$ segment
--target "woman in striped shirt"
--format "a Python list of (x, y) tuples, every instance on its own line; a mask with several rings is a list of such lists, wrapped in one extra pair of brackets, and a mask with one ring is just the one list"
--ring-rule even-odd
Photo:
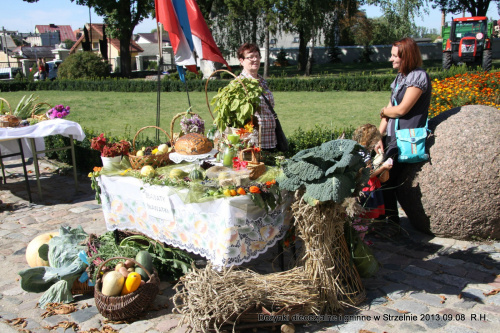
[(257, 45), (250, 43), (245, 43), (237, 50), (237, 55), (243, 70), (239, 77), (241, 77), (259, 80), (260, 85), (263, 89), (263, 93), (260, 98), (260, 109), (255, 114), (261, 134), (261, 150), (274, 151), (276, 150), (277, 141), (275, 131), (276, 124), (274, 116), (271, 110), (272, 106), (274, 109), (274, 98), (272, 93), (269, 89), (267, 83), (262, 76), (258, 74), (261, 58), (260, 50)]

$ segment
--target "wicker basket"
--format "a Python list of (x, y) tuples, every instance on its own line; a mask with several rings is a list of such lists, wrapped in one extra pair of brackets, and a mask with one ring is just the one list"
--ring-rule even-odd
[(71, 289), (71, 293), (74, 295), (78, 295), (89, 294), (94, 293), (94, 286), (90, 286), (88, 285), (88, 281), (81, 283), (77, 278), (73, 284)]
[(123, 259), (124, 260), (131, 260), (137, 265), (146, 271), (149, 277), (149, 280), (135, 291), (129, 294), (122, 296), (106, 296), (101, 293), (102, 283), (102, 279), (98, 278), (95, 286), (94, 295), (96, 306), (101, 315), (111, 320), (122, 320), (139, 316), (144, 311), (153, 303), (155, 298), (159, 291), (159, 283), (160, 283), (156, 269), (153, 269), (153, 274), (150, 274), (143, 266), (133, 259), (124, 257), (113, 257), (103, 262), (99, 267), (97, 272), (99, 277), (103, 266), (107, 263), (113, 260)]
[[(254, 149), (252, 148), (246, 148), (248, 149), (244, 149), (239, 152), (239, 158), (241, 161), (247, 161), (247, 168), (250, 172), (249, 177), (250, 180), (254, 180), (258, 178), (263, 174), (264, 174), (266, 170), (266, 166), (263, 162), (259, 162), (259, 159)], [(245, 156), (247, 152), (250, 152), (251, 156), (251, 160), (245, 160)]]
[(49, 111), (52, 107), (49, 103), (41, 102), (42, 103), (37, 103), (37, 104), (33, 106), (31, 116), (30, 118), (35, 120), (40, 121), (49, 120), (49, 118), (46, 113), (40, 114), (35, 114), (35, 111), (38, 106), (42, 105), (46, 105), (49, 107)]
[(133, 141), (133, 152), (128, 155), (130, 163), (133, 169), (137, 170), (141, 169), (144, 165), (150, 165), (155, 168), (160, 167), (167, 165), (170, 161), (169, 156), (170, 153), (166, 153), (157, 155), (136, 156), (137, 151), (135, 145), (138, 134), (145, 129), (150, 128), (155, 128), (161, 130), (167, 137), (171, 141), (170, 135), (162, 129), (156, 126), (147, 126), (140, 129), (135, 135)]
[[(177, 118), (178, 119), (184, 116), (193, 115), (195, 114), (191, 111), (191, 107), (189, 107), (187, 111), (176, 114), (172, 119), (170, 126), (170, 132), (171, 146), (174, 147), (176, 141), (180, 138), (180, 134), (188, 134), (186, 133), (174, 133), (174, 129)], [(201, 118), (200, 114), (198, 116)]]

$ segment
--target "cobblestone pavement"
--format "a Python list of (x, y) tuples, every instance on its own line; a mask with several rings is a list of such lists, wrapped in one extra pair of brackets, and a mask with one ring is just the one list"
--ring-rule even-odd
[[(296, 332), (461, 332), (500, 332), (500, 294), (494, 294), (500, 287), (500, 241), (473, 242), (431, 237), (413, 230), (403, 217), (403, 225), (408, 233), (393, 240), (374, 239), (373, 252), (382, 265), (375, 277), (362, 280), (367, 293), (367, 299), (357, 309), (349, 310), (335, 320), (296, 326)], [(80, 226), (88, 233), (103, 234), (106, 230), (101, 208), (95, 200), (87, 175), (80, 175), (79, 192), (75, 193), (72, 174), (60, 175), (57, 167), (48, 161), (43, 160), (41, 166), (44, 199), (39, 200), (36, 188), (33, 165), (29, 164), (31, 189), (35, 203), (29, 206), (20, 164), (6, 162), (7, 184), (0, 184), (0, 198), (3, 202), (0, 211), (0, 260), (5, 264), (0, 282), (0, 332), (75, 332), (73, 328), (65, 329), (57, 326), (64, 322), (77, 323), (79, 332), (101, 330), (106, 324), (121, 332), (186, 332), (188, 327), (177, 327), (180, 316), (172, 313), (172, 304), (170, 298), (174, 293), (172, 285), (163, 281), (153, 310), (135, 322), (125, 324), (107, 323), (96, 308), (93, 297), (76, 296), (77, 311), (66, 315), (58, 315), (42, 318), (43, 310), (36, 307), (40, 295), (26, 292), (20, 288), (17, 272), (27, 267), (25, 252), (28, 242), (39, 233), (57, 230), (61, 225)], [(259, 272), (270, 272), (276, 267), (278, 247), (272, 249), (264, 256), (250, 263)], [(13, 326), (15, 318), (24, 318), (25, 327)]]

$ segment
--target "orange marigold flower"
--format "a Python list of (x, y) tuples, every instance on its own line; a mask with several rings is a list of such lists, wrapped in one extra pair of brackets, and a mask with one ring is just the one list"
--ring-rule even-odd
[(268, 188), (274, 185), (275, 183), (276, 185), (276, 180), (273, 179), (272, 181), (268, 181), (267, 180), (266, 185)]
[(261, 191), (259, 187), (255, 186), (251, 186), (249, 189), (250, 193), (261, 193)]

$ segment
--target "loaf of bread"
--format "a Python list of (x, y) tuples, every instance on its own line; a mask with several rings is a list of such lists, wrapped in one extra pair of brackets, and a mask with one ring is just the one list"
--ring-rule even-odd
[(11, 115), (0, 115), (0, 119), (1, 127), (16, 127), (20, 124), (20, 120), (18, 117)]
[(197, 133), (188, 133), (188, 134), (181, 136), (176, 142), (174, 146), (176, 153), (184, 155), (196, 155), (208, 153), (212, 150), (212, 144), (204, 135)]

